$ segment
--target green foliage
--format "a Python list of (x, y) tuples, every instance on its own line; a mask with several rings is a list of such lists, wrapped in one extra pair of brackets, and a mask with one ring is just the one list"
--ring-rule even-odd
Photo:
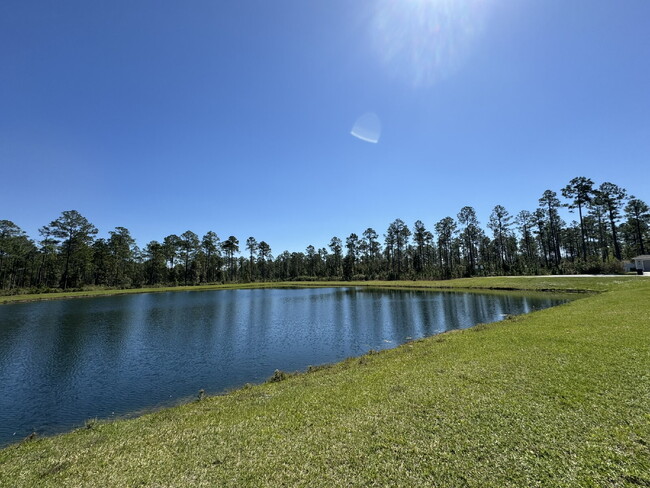
[(61, 280), (61, 288), (67, 289), (69, 285), (74, 287), (88, 281), (91, 264), (92, 253), (90, 247), (98, 230), (88, 220), (75, 210), (61, 212), (61, 216), (47, 226), (47, 234), (59, 240), (61, 244), (64, 264)]
[(273, 375), (269, 378), (268, 382), (272, 383), (279, 382), (286, 380), (289, 376), (286, 372), (276, 369)]
[[(400, 218), (390, 223), (382, 240), (374, 229), (368, 228), (361, 234), (351, 233), (343, 240), (336, 236), (324, 247), (307, 246), (304, 252), (281, 252), (274, 257), (267, 242), (249, 236), (245, 242), (246, 254), (240, 257), (239, 239), (232, 235), (222, 242), (215, 232), (209, 231), (201, 238), (189, 229), (180, 235), (172, 234), (150, 242), (140, 249), (127, 228), (117, 227), (105, 237), (96, 238), (97, 229), (75, 210), (64, 211), (59, 218), (39, 230), (41, 240), (34, 242), (13, 222), (0, 219), (0, 294), (17, 294), (44, 289), (84, 289), (89, 286), (122, 289), (220, 283), (326, 280), (417, 280), (506, 275), (532, 275), (601, 272), (621, 272), (613, 260), (629, 259), (650, 249), (650, 207), (613, 183), (605, 182), (595, 188), (590, 178), (576, 177), (560, 191), (569, 200), (562, 204), (555, 191), (545, 190), (535, 211), (521, 210), (514, 219), (505, 207), (496, 204), (488, 220), (489, 235), (482, 229), (475, 210), (469, 206), (462, 207), (456, 218), (444, 217), (430, 229), (419, 219), (410, 227)], [(558, 212), (564, 206), (578, 210), (579, 222), (564, 223)]]

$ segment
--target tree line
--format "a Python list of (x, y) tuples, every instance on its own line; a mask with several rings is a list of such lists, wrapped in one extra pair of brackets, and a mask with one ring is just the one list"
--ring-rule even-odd
[[(77, 289), (90, 286), (128, 288), (135, 287), (211, 283), (286, 280), (448, 279), (471, 276), (621, 272), (621, 261), (650, 251), (650, 209), (647, 204), (613, 183), (605, 182), (596, 187), (591, 179), (577, 176), (559, 191), (563, 202), (555, 191), (545, 190), (539, 199), (537, 208), (512, 214), (500, 204), (494, 207), (484, 228), (471, 205), (463, 207), (455, 217), (447, 216), (428, 229), (420, 219), (410, 227), (400, 219), (391, 222), (383, 235), (370, 228), (342, 239), (336, 236), (324, 247), (308, 246), (304, 252), (282, 252), (274, 256), (268, 243), (249, 236), (242, 244), (234, 235), (222, 240), (212, 230), (201, 236), (189, 230), (179, 235), (173, 234), (139, 247), (127, 228), (117, 227), (105, 238), (97, 238), (98, 229), (76, 210), (63, 211), (57, 219), (39, 229), (39, 239), (33, 239), (10, 220), (0, 220), (0, 287), (5, 294), (25, 290)], [(576, 218), (567, 224), (560, 215), (561, 207), (567, 207)]]

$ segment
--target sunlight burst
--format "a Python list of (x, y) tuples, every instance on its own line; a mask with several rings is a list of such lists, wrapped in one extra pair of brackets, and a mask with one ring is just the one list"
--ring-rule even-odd
[(483, 28), (487, 6), (487, 0), (380, 0), (372, 20), (372, 32), (374, 44), (381, 59), (396, 76), (401, 77), (414, 86), (429, 85), (452, 74), (463, 62)]

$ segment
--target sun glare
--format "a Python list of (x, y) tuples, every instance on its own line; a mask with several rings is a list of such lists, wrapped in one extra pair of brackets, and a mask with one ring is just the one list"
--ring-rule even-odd
[(450, 75), (461, 66), (483, 28), (487, 1), (482, 0), (383, 0), (378, 3), (372, 21), (373, 42), (382, 61), (394, 74), (415, 86), (429, 85)]
[(381, 133), (381, 123), (379, 118), (375, 113), (369, 112), (359, 117), (356, 121), (351, 131), (352, 135), (366, 142), (374, 143), (376, 144), (379, 140)]

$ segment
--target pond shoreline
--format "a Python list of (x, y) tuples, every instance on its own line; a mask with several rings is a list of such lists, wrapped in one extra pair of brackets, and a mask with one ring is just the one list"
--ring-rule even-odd
[[(249, 383), (260, 383), (272, 375), (274, 370), (305, 371), (309, 366), (333, 363), (374, 350), (391, 348), (411, 340), (496, 321), (567, 302), (569, 295), (522, 291), (463, 290), (373, 287), (326, 287), (207, 290), (202, 293), (138, 294), (95, 297), (77, 301), (53, 301), (17, 304), (10, 308), (0, 308), (0, 367), (6, 372), (0, 379), (0, 390), (13, 392), (11, 396), (0, 398), (0, 442), (17, 433), (19, 437), (32, 432), (49, 435), (82, 425), (89, 418), (109, 419), (176, 403), (179, 398), (192, 398), (200, 389), (213, 394)], [(54, 405), (61, 410), (49, 413)], [(37, 398), (32, 391), (43, 392)]]
[[(349, 286), (395, 288), (449, 289), (486, 290), (504, 290), (509, 291), (526, 290), (548, 292), (586, 293), (603, 290), (602, 286), (598, 289), (592, 289), (589, 283), (595, 281), (620, 279), (625, 280), (635, 280), (644, 277), (636, 275), (534, 275), (530, 276), (507, 277), (463, 278), (448, 280), (354, 281), (300, 281), (278, 282), (262, 282), (176, 286), (147, 288), (83, 290), (79, 291), (60, 291), (30, 294), (0, 295), (0, 305), (14, 303), (123, 295), (150, 293), (157, 293), (238, 289), (287, 288), (339, 287)], [(558, 280), (561, 286), (547, 287), (534, 282), (548, 280)], [(508, 283), (507, 280), (517, 280), (512, 283)]]
[[(439, 485), (506, 486), (608, 484), (650, 479), (643, 440), (650, 436), (647, 408), (649, 385), (645, 373), (650, 367), (647, 355), (650, 281), (642, 280), (585, 279), (584, 290), (606, 292), (585, 296), (564, 305), (508, 320), (411, 342), (397, 348), (353, 358), (278, 382), (260, 384), (129, 420), (95, 424), (64, 435), (32, 440), (0, 450), (0, 486), (75, 486), (85, 483), (106, 486), (148, 485), (185, 486), (191, 478), (195, 484), (245, 486), (382, 484)], [(529, 289), (530, 283), (503, 277), (492, 284)], [(551, 288), (574, 288), (576, 279), (554, 281)]]

